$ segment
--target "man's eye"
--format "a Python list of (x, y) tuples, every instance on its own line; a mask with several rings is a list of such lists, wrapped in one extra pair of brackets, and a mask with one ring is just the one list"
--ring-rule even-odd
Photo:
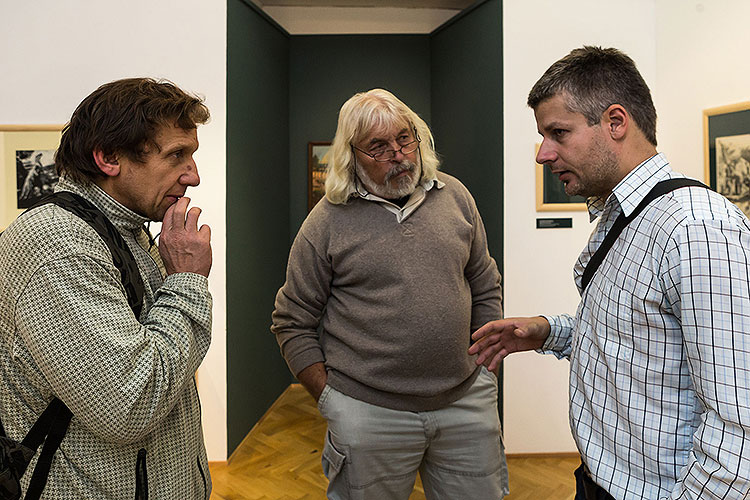
[(182, 150), (178, 150), (173, 153), (172, 154), (173, 157), (179, 159), (184, 155), (184, 152)]
[(567, 130), (561, 129), (554, 129), (553, 131), (553, 135), (558, 139), (564, 136), (567, 132)]

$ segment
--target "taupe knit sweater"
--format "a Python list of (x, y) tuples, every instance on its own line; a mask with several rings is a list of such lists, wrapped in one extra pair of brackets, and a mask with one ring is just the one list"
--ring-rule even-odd
[(455, 178), (439, 172), (438, 177), (446, 185), (441, 189), (430, 189), (422, 205), (402, 223), (379, 203), (356, 198), (343, 205), (333, 205), (324, 199), (316, 206), (302, 225), (290, 252), (286, 282), (277, 294), (271, 330), (276, 334), (283, 355), (294, 375), (316, 362), (325, 362), (330, 386), (356, 399), (397, 410), (422, 411), (440, 408), (460, 398), (470, 386), (478, 372), (473, 359), (467, 354), (471, 332), (486, 322), (502, 317), (500, 275), (488, 251), (485, 230), (474, 201), (467, 189)]

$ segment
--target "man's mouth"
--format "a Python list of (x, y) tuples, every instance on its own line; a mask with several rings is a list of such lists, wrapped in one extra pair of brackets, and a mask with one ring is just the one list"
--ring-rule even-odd
[(393, 179), (401, 177), (407, 174), (411, 174), (416, 168), (412, 165), (407, 165), (401, 164), (401, 165), (393, 167), (387, 174), (385, 179), (386, 183)]
[(553, 175), (557, 175), (559, 180), (565, 184), (566, 184), (571, 180), (570, 178), (571, 172), (566, 170), (558, 169), (550, 169), (550, 170)]

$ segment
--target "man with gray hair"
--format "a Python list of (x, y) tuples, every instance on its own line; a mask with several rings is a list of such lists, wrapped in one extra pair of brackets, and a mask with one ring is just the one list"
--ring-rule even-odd
[(472, 196), (457, 179), (440, 172), (430, 130), (423, 120), (390, 92), (376, 89), (352, 96), (340, 109), (337, 131), (331, 147), (325, 198), (314, 207), (299, 231), (290, 251), (286, 282), (277, 294), (272, 328), (291, 371), (318, 402), (318, 408), (329, 424), (323, 452), (323, 469), (329, 480), (328, 499), (408, 499), (419, 470), (428, 500), (478, 499), (496, 500), (507, 494), (507, 472), (497, 410), (498, 383), (496, 376), (467, 354), (471, 331), (502, 313), (500, 276), (487, 248), (486, 233)]
[(699, 183), (673, 171), (664, 154), (656, 151), (656, 114), (650, 92), (631, 58), (617, 50), (583, 46), (552, 65), (531, 90), (527, 103), (533, 108), (542, 142), (536, 159), (560, 177), (568, 194), (587, 196), (590, 216), (600, 220), (574, 268), (575, 281), (582, 298), (576, 315), (550, 315), (493, 321), (476, 332), (471, 352), (480, 354), (477, 360), (491, 369), (510, 353), (534, 349), (570, 360), (570, 424), (584, 464), (576, 471), (578, 499), (737, 499), (750, 497), (750, 235), (750, 222), (736, 205)]

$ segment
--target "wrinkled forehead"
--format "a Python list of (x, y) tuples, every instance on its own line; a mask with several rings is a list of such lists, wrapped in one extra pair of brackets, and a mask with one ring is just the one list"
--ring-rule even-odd
[(361, 142), (367, 138), (376, 137), (389, 138), (405, 129), (409, 131), (412, 129), (412, 125), (406, 117), (402, 115), (394, 113), (387, 109), (378, 110), (368, 115), (363, 116), (359, 122), (353, 138), (354, 142)]

